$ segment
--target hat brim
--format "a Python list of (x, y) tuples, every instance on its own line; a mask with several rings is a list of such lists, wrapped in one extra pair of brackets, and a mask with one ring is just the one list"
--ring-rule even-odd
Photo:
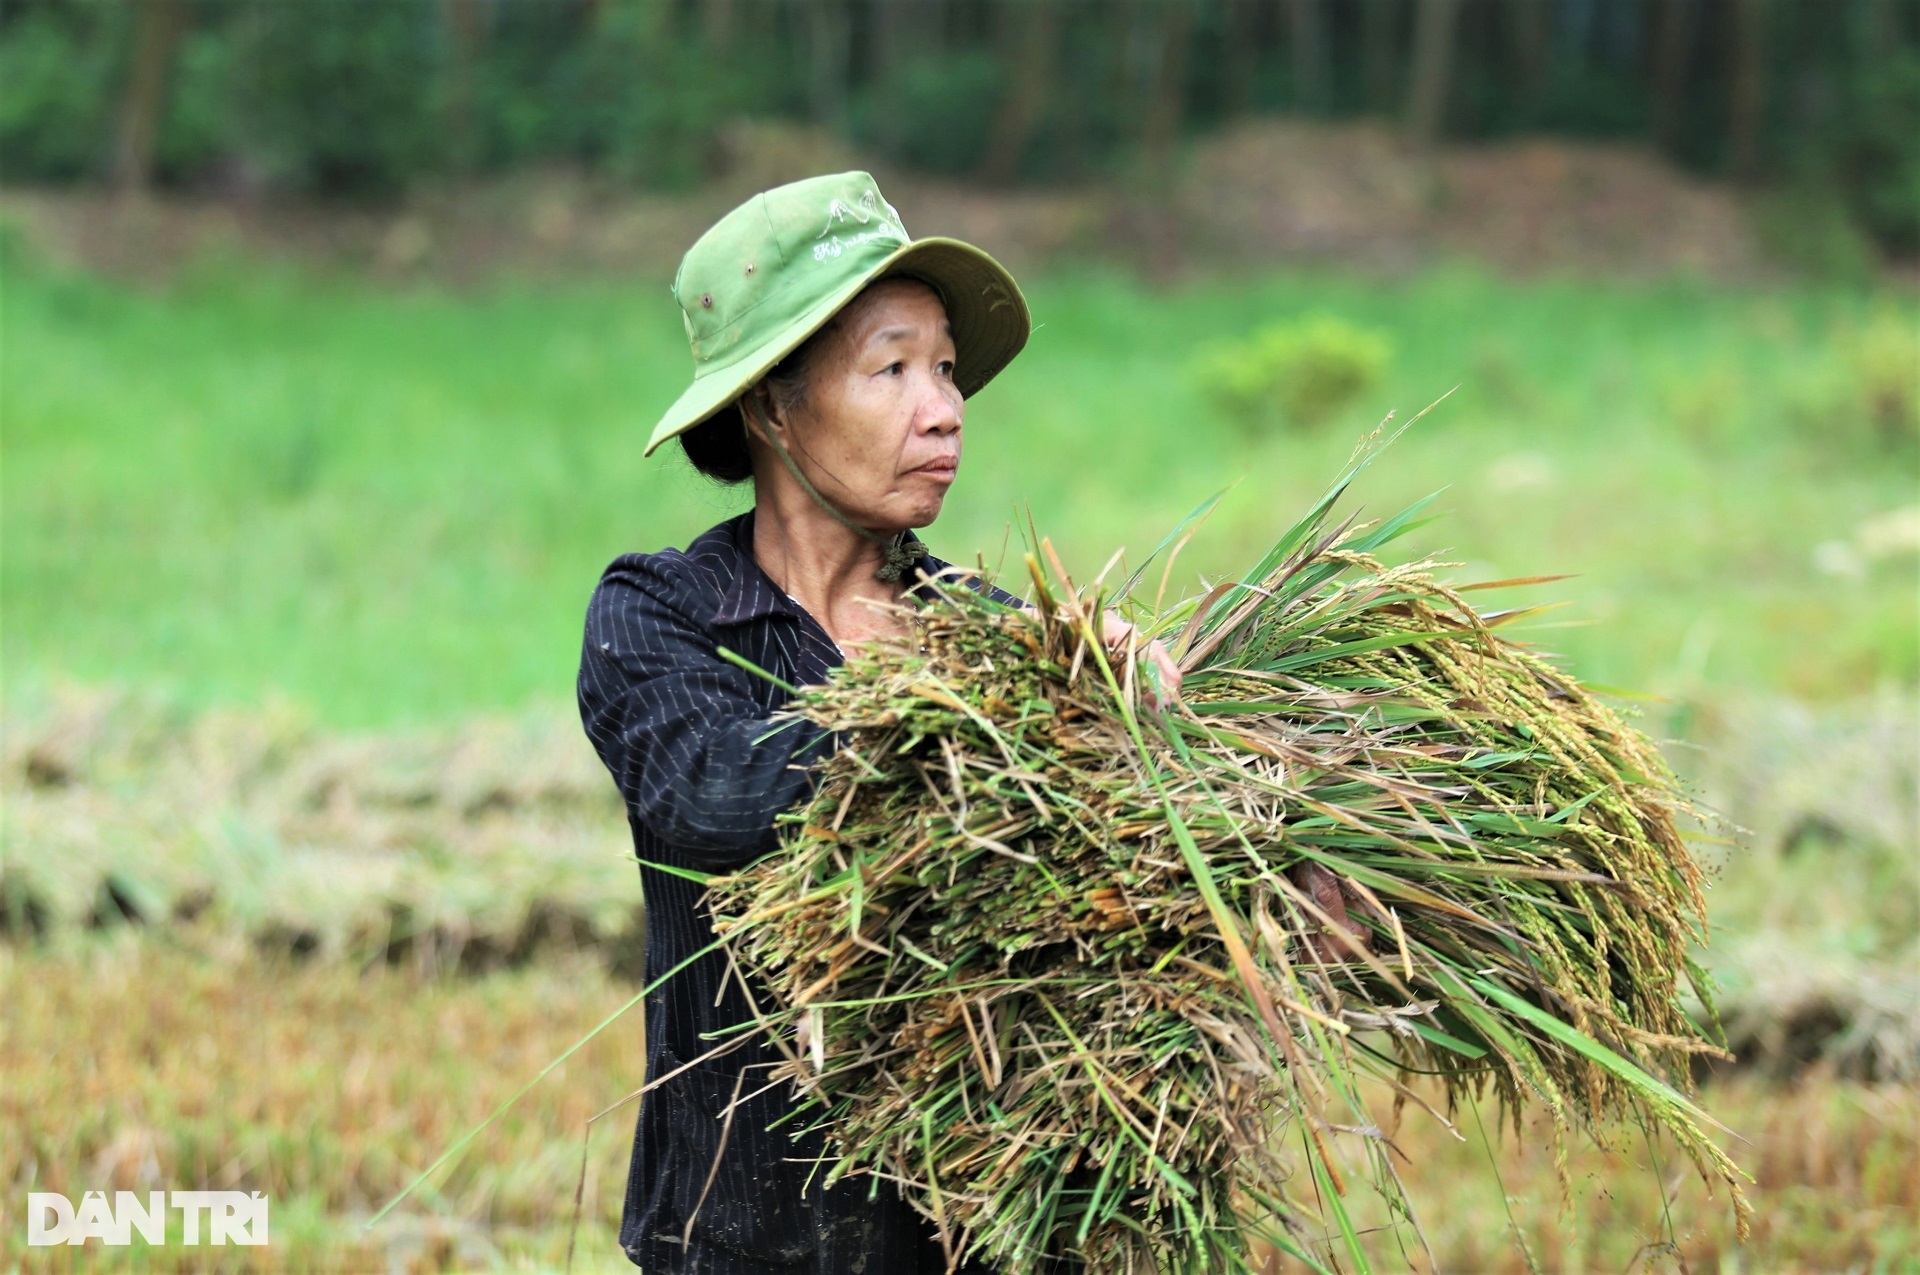
[(809, 309), (760, 346), (725, 366), (699, 372), (687, 390), (669, 407), (653, 431), (642, 455), (720, 413), (871, 284), (883, 278), (904, 276), (922, 280), (941, 294), (956, 347), (954, 379), (964, 398), (988, 384), (1023, 348), (1032, 330), (1028, 306), (1011, 274), (983, 250), (953, 238), (929, 237), (908, 243)]

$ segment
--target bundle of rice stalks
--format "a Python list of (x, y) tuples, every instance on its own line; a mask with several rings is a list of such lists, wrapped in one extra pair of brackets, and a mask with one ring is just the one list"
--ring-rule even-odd
[(955, 1256), (979, 1255), (1010, 1275), (1080, 1263), (1097, 1272), (1248, 1271), (1261, 1242), (1316, 1263), (1323, 1237), (1367, 1269), (1349, 1198), (1363, 1183), (1382, 1193), (1411, 1233), (1419, 1226), (1358, 1080), (1370, 1072), (1422, 1107), (1409, 1075), (1438, 1076), (1446, 1108), (1492, 1093), (1513, 1113), (1543, 1103), (1563, 1129), (1627, 1119), (1669, 1133), (1707, 1179), (1726, 1183), (1745, 1224), (1734, 1166), (1702, 1131), (1703, 1114), (1667, 1081), (1713, 1047), (1681, 1009), (1703, 927), (1700, 875), (1675, 827), (1690, 807), (1650, 741), (1549, 661), (1495, 631), (1509, 615), (1481, 614), (1427, 562), (1388, 566), (1375, 553), (1414, 524), (1421, 505), (1376, 524), (1333, 523), (1333, 503), (1367, 461), (1365, 454), (1249, 575), (1172, 606), (1139, 608), (1140, 638), (1164, 637), (1186, 676), (1183, 700), (1163, 705), (1140, 684), (1139, 664), (1104, 649), (1100, 590), (1075, 591), (1046, 545), (1030, 558), (1033, 610), (1006, 610), (961, 587), (913, 614), (911, 637), (870, 647), (795, 707), (841, 737), (812, 800), (789, 818), (780, 852), (711, 886), (709, 897), (726, 949), (772, 997), (757, 1008), (828, 1135), (830, 1178), (859, 1173), (902, 1184)]

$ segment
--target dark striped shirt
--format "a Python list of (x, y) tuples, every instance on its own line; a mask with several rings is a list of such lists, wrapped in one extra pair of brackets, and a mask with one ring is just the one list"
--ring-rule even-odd
[[(770, 731), (769, 719), (788, 699), (778, 686), (719, 657), (722, 645), (791, 685), (819, 684), (843, 657), (820, 623), (768, 579), (751, 556), (752, 513), (723, 522), (682, 550), (624, 555), (606, 568), (588, 610), (578, 692), (584, 728), (625, 799), (647, 908), (647, 980), (687, 964), (647, 999), (648, 1078), (694, 1064), (641, 1100), (620, 1237), (627, 1256), (656, 1275), (679, 1271), (734, 1275), (780, 1270), (891, 1275), (946, 1269), (930, 1229), (887, 1185), (870, 1201), (867, 1179), (824, 1192), (809, 1186), (806, 1160), (821, 1152), (817, 1135), (794, 1140), (781, 1123), (795, 1108), (785, 1085), (767, 1087), (763, 1068), (779, 1056), (760, 1042), (699, 1062), (753, 1014), (720, 952), (701, 953), (714, 939), (695, 881), (647, 866), (650, 862), (707, 873), (733, 871), (776, 848), (774, 818), (804, 795), (811, 780), (805, 767), (831, 748), (830, 736), (802, 722)], [(737, 1107), (722, 1146), (722, 1118), (736, 1092), (748, 1098)], [(947, 565), (927, 556), (916, 567), (930, 577)]]

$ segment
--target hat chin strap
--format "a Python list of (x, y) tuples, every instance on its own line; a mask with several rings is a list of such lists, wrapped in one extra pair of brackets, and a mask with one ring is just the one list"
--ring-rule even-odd
[(885, 538), (853, 522), (831, 503), (807, 478), (783, 444), (776, 438), (755, 394), (751, 390), (739, 399), (763, 437), (781, 459), (795, 480), (814, 502), (844, 527), (881, 548), (885, 559), (875, 574), (881, 582), (893, 583), (900, 581), (919, 559), (926, 555), (926, 548), (910, 530), (905, 530), (890, 538)]

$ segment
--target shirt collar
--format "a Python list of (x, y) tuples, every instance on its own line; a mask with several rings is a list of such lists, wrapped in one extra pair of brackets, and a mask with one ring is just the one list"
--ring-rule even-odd
[(727, 524), (734, 565), (731, 579), (712, 618), (715, 625), (740, 625), (778, 614), (799, 618), (805, 614), (803, 608), (774, 584), (754, 559), (751, 550), (752, 541), (753, 511), (749, 510)]

